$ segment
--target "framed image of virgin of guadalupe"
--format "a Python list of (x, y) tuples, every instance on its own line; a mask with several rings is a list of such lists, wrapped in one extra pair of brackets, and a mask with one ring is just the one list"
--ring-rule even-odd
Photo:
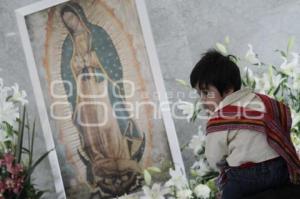
[[(48, 149), (55, 147), (56, 152), (49, 156), (55, 180), (55, 185), (58, 198), (112, 198), (127, 194), (139, 192), (143, 183), (143, 169), (154, 166), (162, 168), (164, 163), (169, 161), (184, 175), (184, 167), (164, 86), (155, 49), (145, 5), (144, 0), (76, 0), (72, 1), (60, 0), (46, 0), (16, 10), (17, 19), (36, 100)], [(161, 181), (167, 180), (162, 177)]]

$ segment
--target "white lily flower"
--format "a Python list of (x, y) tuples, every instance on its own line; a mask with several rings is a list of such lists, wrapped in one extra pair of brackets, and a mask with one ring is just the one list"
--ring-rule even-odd
[(272, 86), (277, 87), (283, 80), (283, 79), (280, 74), (278, 74), (276, 75), (271, 77), (271, 84)]
[(28, 101), (29, 100), (25, 99), (27, 95), (25, 91), (24, 90), (20, 91), (19, 90), (19, 86), (16, 82), (14, 86), (12, 86), (13, 92), (13, 94), (11, 98), (10, 97), (10, 101), (18, 102), (22, 104), (23, 105), (28, 103)]
[(246, 74), (248, 74), (248, 77), (250, 81), (253, 81), (255, 79), (254, 74), (254, 73), (250, 68), (246, 67), (244, 69), (245, 78), (246, 78)]
[(201, 199), (209, 199), (211, 191), (209, 187), (208, 186), (203, 184), (201, 184), (197, 185), (194, 189), (194, 192), (197, 197)]
[(299, 78), (300, 78), (300, 64), (298, 64), (294, 69), (294, 74), (293, 72), (292, 77), (296, 79)]
[(164, 199), (164, 195), (168, 193), (168, 190), (166, 189), (161, 189), (161, 185), (157, 183), (155, 183), (153, 184), (151, 189), (148, 187), (147, 186), (143, 186), (144, 194), (146, 195), (139, 197), (142, 199)]
[(189, 148), (193, 150), (194, 154), (197, 155), (199, 151), (200, 151), (204, 150), (205, 144), (205, 137), (200, 135), (194, 135), (190, 141), (189, 145), (188, 146)]
[(293, 83), (292, 88), (295, 90), (300, 90), (300, 65), (297, 65), (294, 69), (293, 73), (292, 74), (292, 81)]
[(292, 89), (295, 90), (300, 90), (300, 76), (296, 78), (293, 80), (293, 82)]
[(4, 142), (6, 139), (7, 134), (6, 133), (4, 129), (3, 128), (2, 126), (0, 129), (0, 142)]
[(203, 176), (204, 176), (212, 171), (212, 169), (210, 168), (208, 163), (203, 158), (201, 159), (200, 160), (195, 162), (192, 166), (191, 169), (193, 169), (197, 174), (198, 175), (202, 177)]
[(4, 86), (2, 77), (1, 79), (0, 77), (0, 125), (2, 125), (4, 121), (5, 121), (11, 125), (12, 125), (15, 130), (18, 125), (18, 124), (16, 120), (19, 116), (19, 109), (13, 102), (9, 101), (7, 101), (8, 96), (9, 98), (9, 93), (11, 90), (11, 88), (7, 87)]
[(247, 68), (248, 73), (248, 77), (251, 79), (255, 78), (254, 77), (254, 72), (249, 68)]
[(217, 50), (224, 55), (227, 55), (227, 51), (226, 47), (222, 44), (220, 43), (216, 43)]
[(117, 197), (117, 199), (138, 199), (139, 197), (138, 196), (128, 195), (126, 194), (120, 197)]
[(291, 73), (289, 70), (290, 70), (290, 68), (287, 63), (287, 59), (285, 57), (281, 57), (283, 60), (282, 64), (280, 66), (281, 69), (286, 73), (286, 72)]
[(186, 87), (190, 87), (189, 83), (188, 83), (184, 80), (180, 79), (176, 79), (177, 82), (182, 85)]
[(0, 132), (0, 142), (3, 143), (6, 141), (15, 141), (16, 137), (17, 136), (8, 136), (6, 131), (1, 127)]
[(3, 83), (3, 79), (1, 77), (0, 79), (0, 95), (1, 101), (6, 101), (6, 100), (9, 95), (8, 93), (11, 89), (12, 88), (6, 87), (5, 87)]
[(193, 192), (189, 189), (182, 189), (184, 190), (179, 190), (177, 193), (177, 198), (180, 199), (188, 199), (192, 198), (192, 194)]
[(299, 78), (300, 76), (300, 64), (299, 64), (294, 68), (294, 72), (292, 76), (294, 78)]
[(230, 40), (229, 36), (226, 36), (224, 40), (224, 41), (227, 46), (230, 42)]
[(291, 107), (291, 111), (292, 123), (292, 128), (294, 128), (296, 124), (298, 124), (300, 121), (300, 113), (298, 113), (293, 109)]
[(246, 53), (245, 57), (246, 61), (247, 61), (252, 64), (258, 64), (260, 65), (261, 63), (257, 57), (257, 55), (258, 54), (254, 53), (253, 48), (251, 44), (248, 44), (248, 51)]
[(185, 188), (188, 187), (186, 180), (179, 170), (175, 169), (174, 171), (172, 168), (170, 168), (169, 173), (171, 177), (165, 184), (165, 187), (169, 187), (173, 186), (180, 190)]
[(267, 91), (271, 89), (271, 84), (270, 80), (271, 80), (267, 73), (264, 73), (262, 78), (261, 79), (260, 84), (261, 82), (262, 88), (261, 86), (262, 90)]
[(205, 130), (204, 132), (203, 127), (204, 126), (200, 125), (199, 124), (198, 129), (197, 135), (201, 136), (205, 136)]
[(183, 101), (179, 99), (179, 100), (176, 105), (177, 105), (177, 108), (182, 111), (182, 113), (189, 121), (190, 117), (191, 119), (193, 115), (195, 110), (194, 104), (190, 102), (184, 101)]
[(260, 79), (262, 78), (254, 77), (254, 81), (256, 82), (255, 91), (260, 93), (264, 94), (267, 93), (263, 90), (264, 84), (264, 82)]
[(256, 83), (256, 87), (259, 92), (266, 93), (273, 87), (278, 87), (282, 82), (284, 80), (280, 74), (275, 75), (271, 75), (267, 73), (263, 73), (262, 77), (260, 78), (254, 77), (254, 79)]
[(283, 61), (283, 62), (280, 66), (281, 69), (283, 73), (284, 73), (289, 76), (292, 76), (294, 72), (295, 69), (298, 68), (299, 64), (299, 56), (298, 54), (293, 52), (292, 54), (293, 58), (291, 62), (288, 63), (287, 59), (284, 57), (282, 57)]
[(19, 116), (19, 112), (18, 107), (17, 107), (11, 102), (9, 102), (2, 98), (0, 98), (0, 122), (1, 124), (5, 121), (11, 125), (14, 126), (16, 125), (16, 120)]

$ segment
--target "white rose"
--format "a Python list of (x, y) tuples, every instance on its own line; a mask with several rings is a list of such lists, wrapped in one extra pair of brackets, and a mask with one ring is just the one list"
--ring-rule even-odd
[(192, 191), (189, 189), (184, 189), (177, 192), (177, 198), (180, 199), (187, 199), (192, 198)]
[(208, 199), (210, 196), (211, 191), (209, 187), (208, 186), (203, 184), (201, 184), (197, 185), (194, 189), (194, 192), (196, 196), (202, 199)]

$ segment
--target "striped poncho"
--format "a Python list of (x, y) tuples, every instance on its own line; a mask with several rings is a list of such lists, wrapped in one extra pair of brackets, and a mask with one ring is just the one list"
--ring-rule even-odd
[(207, 134), (212, 133), (219, 132), (225, 130), (232, 130), (245, 129), (252, 130), (266, 134), (268, 144), (282, 157), (284, 158), (288, 165), (290, 177), (291, 182), (295, 184), (300, 184), (300, 162), (299, 157), (291, 140), (290, 134), (291, 132), (291, 118), (290, 109), (284, 104), (269, 97), (268, 96), (256, 93), (256, 95), (260, 97), (266, 108), (266, 112), (262, 112), (238, 106), (228, 105), (217, 111), (213, 118), (210, 119), (207, 124)]

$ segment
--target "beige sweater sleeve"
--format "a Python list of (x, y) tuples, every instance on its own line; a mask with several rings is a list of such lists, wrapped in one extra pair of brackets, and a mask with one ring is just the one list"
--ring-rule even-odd
[(217, 171), (218, 170), (217, 164), (226, 158), (228, 153), (227, 139), (228, 135), (228, 131), (220, 131), (220, 132), (209, 134), (206, 137), (205, 155), (211, 168), (212, 168)]

